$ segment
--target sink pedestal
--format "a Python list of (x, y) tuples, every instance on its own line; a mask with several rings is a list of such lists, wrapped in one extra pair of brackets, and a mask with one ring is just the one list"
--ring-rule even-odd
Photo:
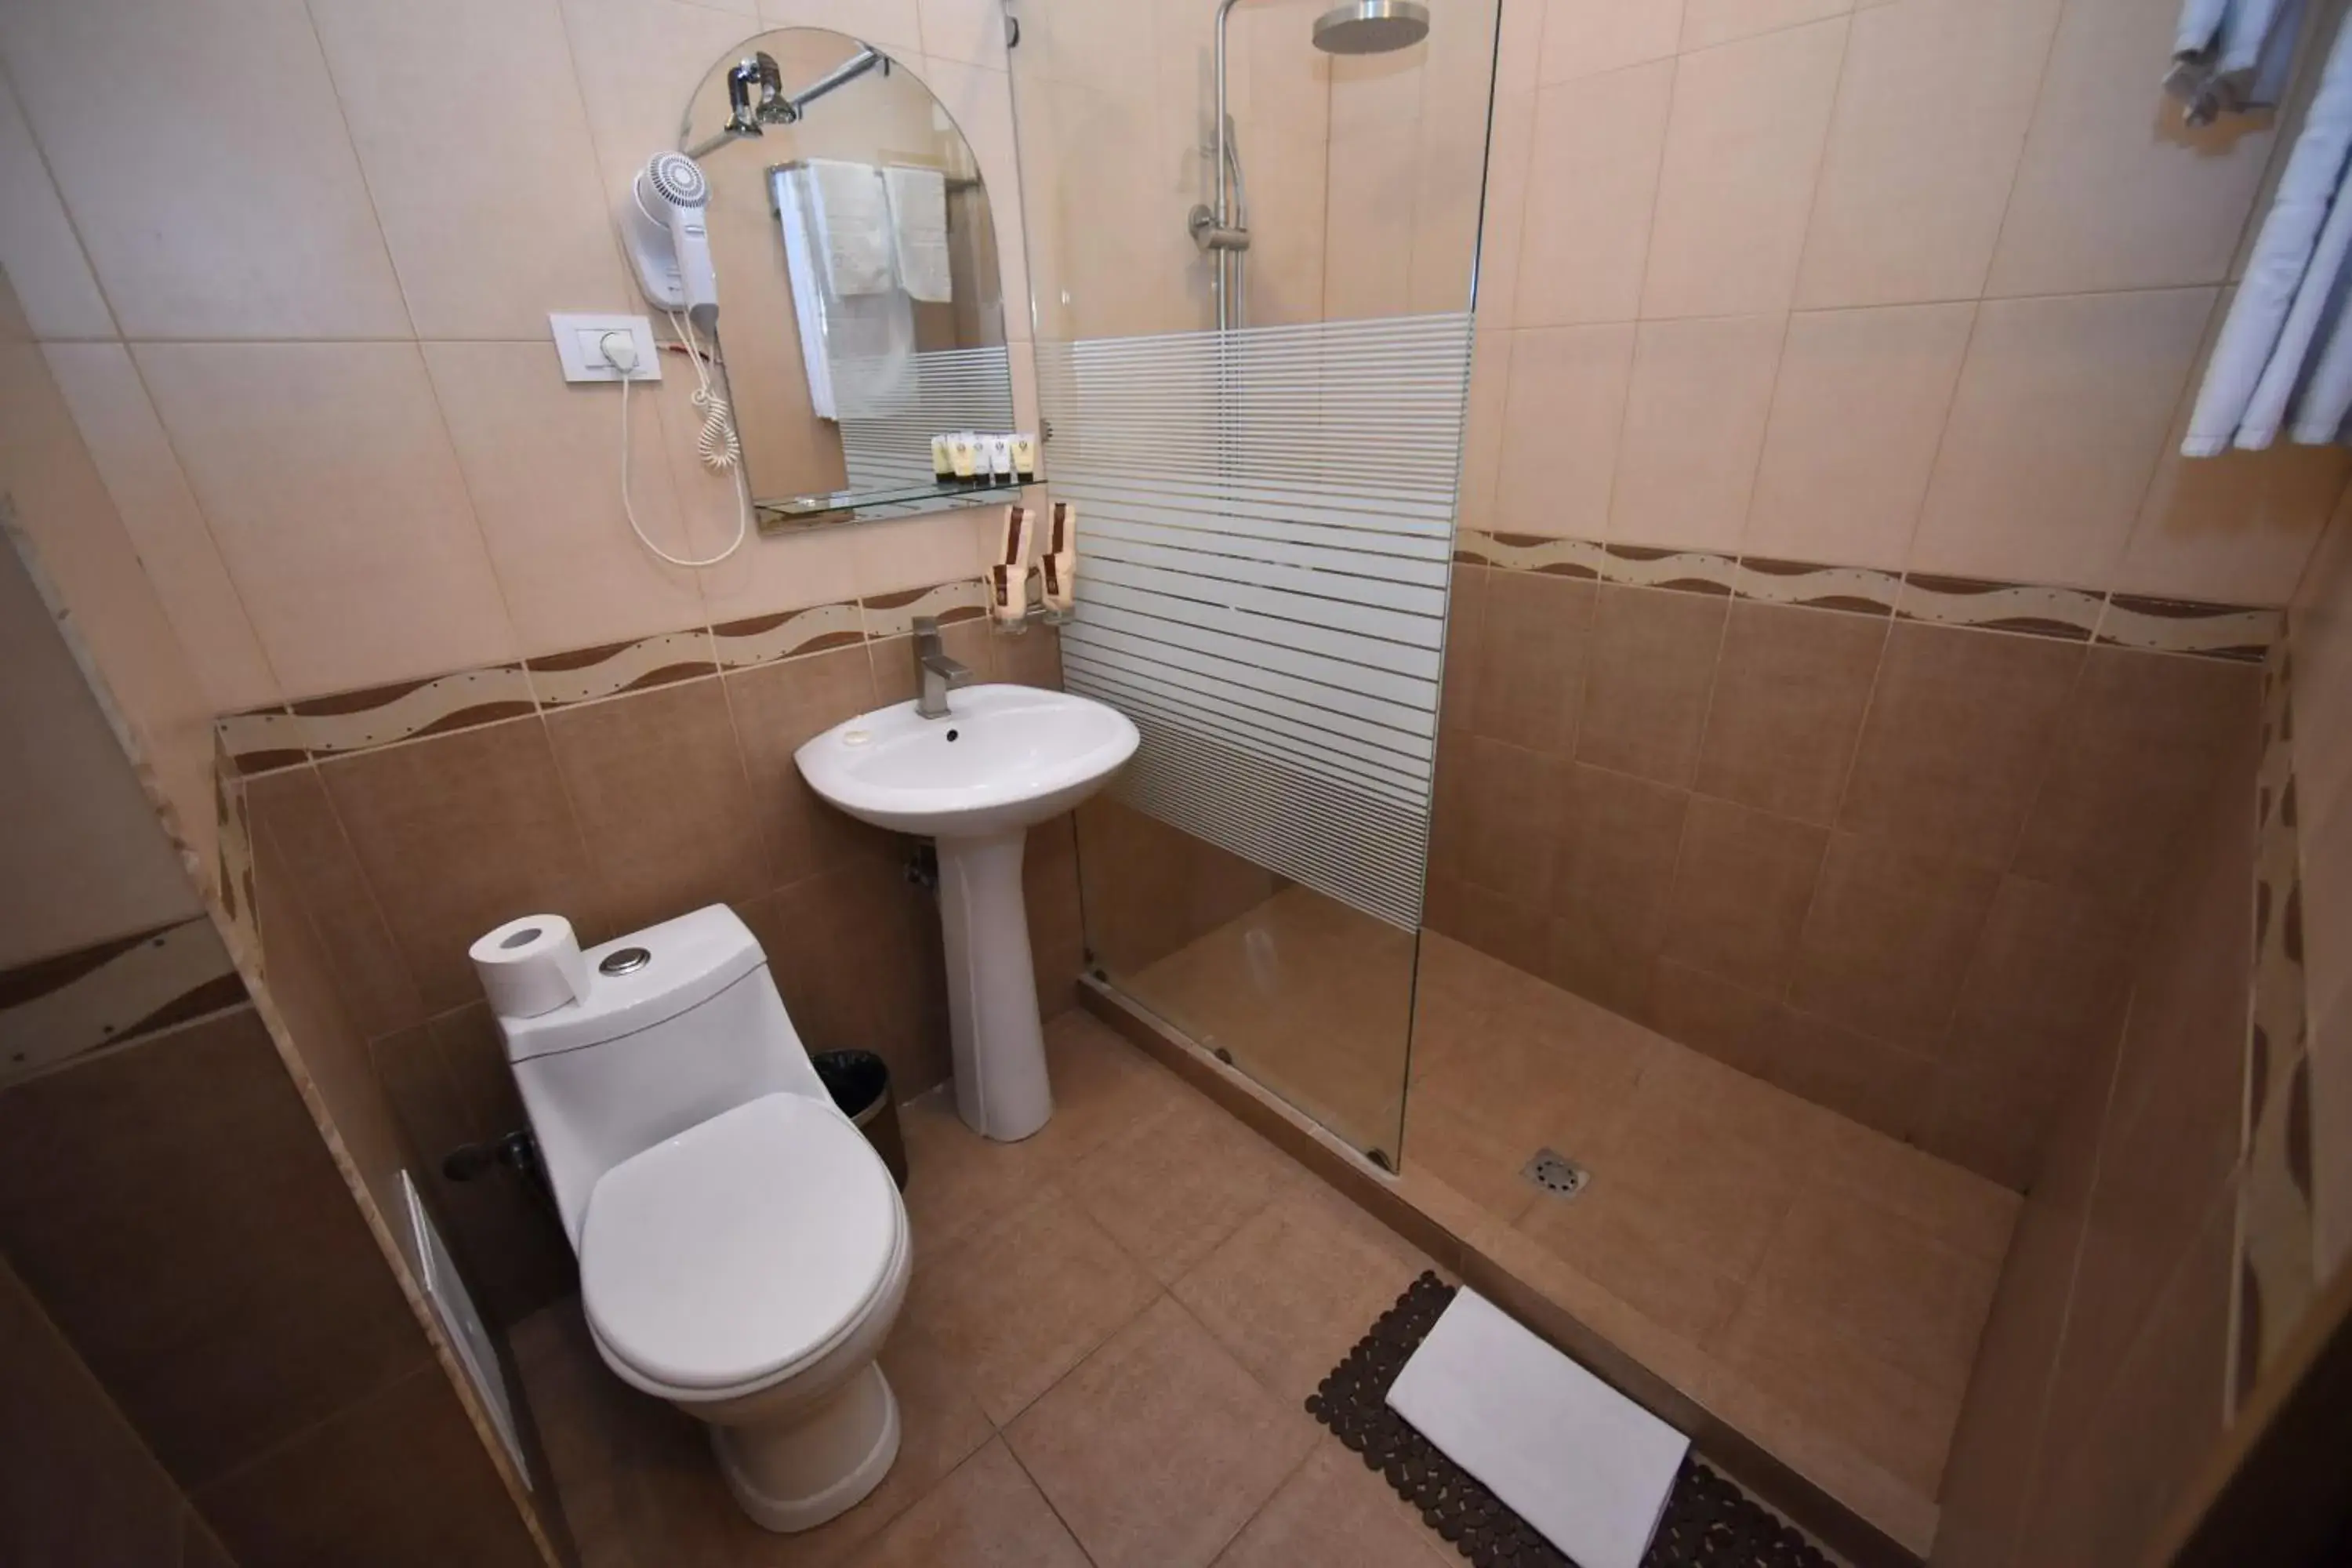
[(947, 969), (956, 1102), (962, 1120), (976, 1131), (995, 1141), (1018, 1141), (1038, 1131), (1051, 1116), (1052, 1102), (1027, 924), (1022, 870), (1026, 828), (1016, 826), (982, 836), (937, 838), (939, 889)]

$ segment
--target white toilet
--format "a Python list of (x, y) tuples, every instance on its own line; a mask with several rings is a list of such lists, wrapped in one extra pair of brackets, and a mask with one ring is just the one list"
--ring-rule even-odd
[(604, 1360), (625, 1380), (707, 1422), (726, 1482), (751, 1518), (773, 1531), (806, 1531), (853, 1507), (878, 1484), (896, 1458), (901, 1435), (897, 1400), (875, 1359), (906, 1297), (912, 1256), (906, 1214), (888, 1170), (856, 1126), (831, 1103), (790, 1020), (756, 939), (730, 909), (715, 905), (587, 951), (585, 999), (532, 1017), (499, 1018), (510, 1062), (581, 1268), (585, 1315)]

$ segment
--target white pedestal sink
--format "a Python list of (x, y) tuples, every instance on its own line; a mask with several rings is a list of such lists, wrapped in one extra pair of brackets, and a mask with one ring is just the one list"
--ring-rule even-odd
[(1139, 745), (1136, 729), (1121, 713), (1088, 699), (1027, 687), (984, 685), (957, 689), (946, 718), (923, 719), (910, 701), (859, 716), (812, 739), (796, 752), (796, 763), (812, 789), (839, 809), (877, 826), (937, 839), (957, 1105), (966, 1123), (991, 1139), (1013, 1142), (1035, 1132), (1050, 1117), (1052, 1105), (1032, 963), (1021, 868), (1026, 828), (1071, 808), (1101, 787)]

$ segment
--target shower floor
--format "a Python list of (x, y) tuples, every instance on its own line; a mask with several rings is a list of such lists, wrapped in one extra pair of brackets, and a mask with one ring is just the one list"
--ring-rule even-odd
[[(1966, 1381), (2021, 1201), (2018, 1194), (1772, 1087), (1438, 933), (1423, 934), (1400, 1185), (1415, 1205), (1614, 1345), (1900, 1541), (1924, 1550)], [(1409, 936), (1294, 887), (1122, 982), (1122, 989), (1358, 1145), (1396, 1152)], [(1540, 1149), (1552, 1149), (1591, 1173), (1575, 1197), (1547, 1193), (1520, 1173)]]

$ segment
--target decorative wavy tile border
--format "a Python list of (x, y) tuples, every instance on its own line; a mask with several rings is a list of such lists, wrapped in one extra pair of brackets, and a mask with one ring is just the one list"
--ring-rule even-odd
[(1842, 611), (2147, 650), (2243, 660), (2261, 659), (2283, 635), (2283, 612), (2273, 609), (2155, 599), (2056, 585), (2030, 584), (1694, 551), (1672, 551), (1463, 529), (1458, 531), (1453, 558), (1461, 563), (1627, 584), (1722, 595), (1762, 602)]
[(2097, 638), (2104, 644), (2257, 661), (2280, 641), (2284, 628), (2284, 611), (2117, 595), (2110, 596)]
[(542, 708), (560, 707), (717, 673), (710, 634), (699, 628), (526, 660), (530, 687)]
[(988, 612), (988, 592), (978, 579), (941, 584), (925, 589), (870, 598), (864, 601), (864, 628), (868, 640), (910, 635), (915, 618), (929, 616), (947, 624), (985, 616)]
[(988, 610), (985, 588), (976, 577), (858, 601), (844, 601), (530, 658), (522, 664), (493, 667), (223, 716), (215, 721), (215, 746), (227, 769), (238, 778), (432, 735), (441, 734), (678, 681), (908, 633), (916, 616), (932, 616), (948, 623), (983, 617)]
[(209, 916), (199, 917), (0, 973), (0, 1086), (96, 1049), (247, 1001), (247, 992)]
[(736, 621), (713, 627), (717, 663), (724, 669), (735, 669), (857, 644), (865, 640), (863, 610), (856, 601), (844, 601)]
[(2103, 595), (2072, 588), (2017, 584), (1924, 574), (1906, 574), (1896, 612), (1899, 618), (2087, 642), (2095, 635), (2103, 605)]
[(2264, 660), (2262, 755), (2258, 770), (2253, 966), (2250, 996), (2242, 1145), (2244, 1172), (2239, 1192), (2231, 1317), (2231, 1400), (2233, 1408), (2247, 1396), (2317, 1291), (2314, 1246), (2312, 1132), (2307, 1047), (2307, 994), (2303, 955), (2298, 802), (2294, 777), (2291, 660), (2283, 643)]

